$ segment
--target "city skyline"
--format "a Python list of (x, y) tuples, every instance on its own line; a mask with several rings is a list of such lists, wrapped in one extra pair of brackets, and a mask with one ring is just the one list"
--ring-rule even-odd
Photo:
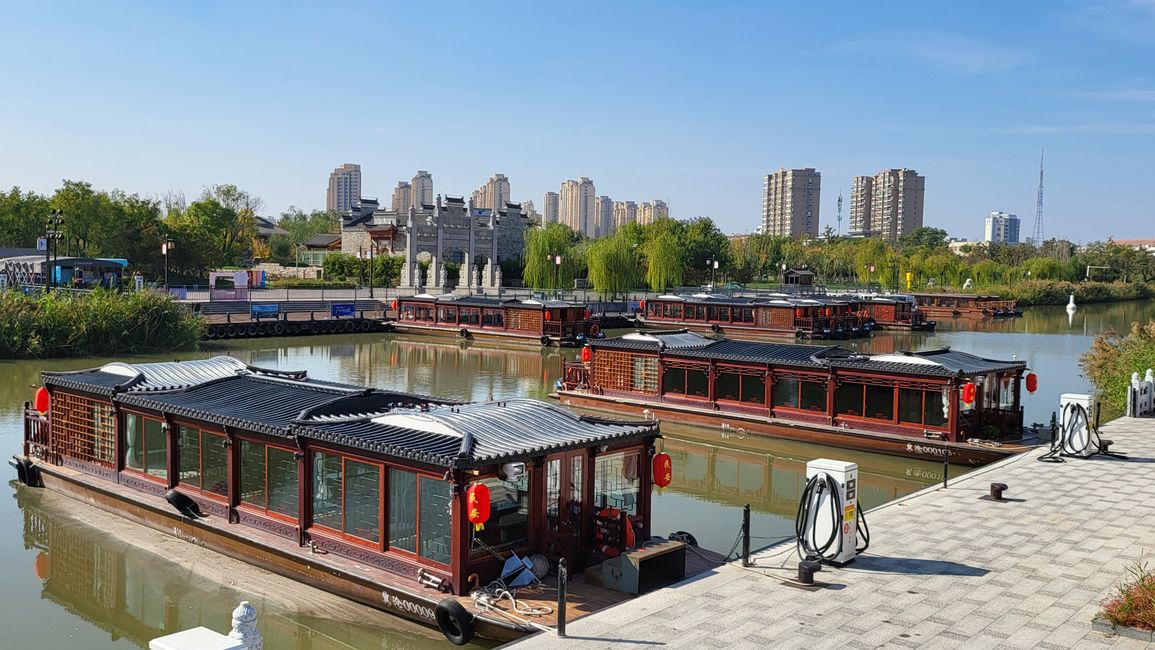
[[(1124, 0), (1026, 5), (1008, 13), (1002, 4), (860, 6), (853, 3), (813, 6), (608, 4), (585, 17), (548, 4), (486, 8), (458, 2), (433, 6), (358, 6), (358, 16), (369, 24), (441, 24), (454, 31), (500, 26), (523, 37), (489, 44), (483, 58), (466, 39), (429, 51), (418, 31), (405, 30), (333, 71), (331, 51), (345, 43), (340, 14), (320, 7), (213, 3), (195, 7), (122, 1), (123, 12), (77, 3), (66, 10), (32, 3), (11, 5), (0, 28), (0, 60), (8, 61), (6, 94), (0, 102), (0, 186), (51, 193), (66, 178), (147, 196), (177, 191), (193, 197), (210, 184), (231, 182), (264, 199), (270, 213), (321, 207), (317, 181), (343, 160), (363, 165), (363, 191), (386, 203), (397, 183), (418, 168), (436, 170), (439, 186), (467, 196), (497, 168), (514, 181), (514, 200), (539, 199), (563, 178), (593, 177), (604, 197), (658, 197), (676, 207), (675, 218), (712, 217), (726, 232), (750, 232), (758, 225), (763, 177), (779, 167), (815, 167), (825, 178), (819, 229), (834, 225), (836, 196), (849, 194), (854, 175), (895, 165), (916, 169), (934, 184), (925, 204), (925, 224), (977, 241), (983, 233), (980, 216), (992, 210), (1033, 215), (1039, 150), (1047, 148), (1046, 235), (1073, 239), (1152, 237), (1155, 217), (1145, 182), (1155, 174), (1155, 83), (1143, 61), (1151, 58), (1155, 4)], [(419, 68), (427, 72), (422, 91), (447, 91), (459, 101), (399, 101), (396, 70)], [(356, 84), (359, 100), (339, 106), (309, 99), (341, 79)], [(486, 71), (499, 60), (512, 90), (511, 101), (466, 101), (493, 95)], [(824, 25), (822, 30), (759, 37), (769, 21)], [(633, 92), (644, 83), (655, 102), (607, 104), (600, 97)], [(884, 69), (905, 81), (901, 99), (862, 69)], [(584, 93), (557, 71), (578, 68), (604, 92)], [(45, 92), (45, 81), (67, 90), (67, 101)], [(1090, 234), (1081, 223), (1099, 218), (1109, 226)], [(727, 48), (684, 47), (726, 37)], [(643, 41), (632, 37), (642, 27), (661, 36)], [(787, 98), (805, 95), (805, 110)]]

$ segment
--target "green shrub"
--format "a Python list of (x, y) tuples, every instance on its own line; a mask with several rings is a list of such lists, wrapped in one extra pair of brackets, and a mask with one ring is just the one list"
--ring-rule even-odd
[(0, 293), (0, 358), (31, 358), (81, 356), (107, 356), (195, 349), (203, 335), (203, 325), (199, 319), (167, 296), (145, 292), (125, 294), (103, 291), (80, 295), (58, 292), (32, 297), (17, 291)]
[(1101, 396), (1117, 411), (1125, 409), (1127, 389), (1133, 372), (1138, 372), (1142, 375), (1146, 369), (1155, 367), (1155, 319), (1144, 325), (1133, 323), (1129, 335), (1119, 336), (1113, 331), (1099, 335), (1095, 338), (1089, 351), (1080, 357), (1080, 365), (1085, 375), (1090, 379)]

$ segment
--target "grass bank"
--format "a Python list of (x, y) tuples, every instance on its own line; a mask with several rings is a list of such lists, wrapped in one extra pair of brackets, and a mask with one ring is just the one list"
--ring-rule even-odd
[(127, 294), (101, 291), (76, 296), (61, 292), (32, 297), (17, 291), (0, 292), (0, 359), (120, 355), (174, 351), (195, 349), (203, 333), (203, 325), (195, 316), (166, 296), (144, 292)]
[(1134, 322), (1130, 332), (1125, 335), (1109, 332), (1096, 337), (1089, 351), (1080, 358), (1080, 365), (1085, 375), (1090, 379), (1101, 396), (1113, 407), (1122, 412), (1126, 405), (1126, 393), (1133, 372), (1139, 372), (1142, 377), (1146, 369), (1155, 367), (1155, 319), (1144, 325)]
[(1070, 295), (1074, 293), (1077, 304), (1139, 300), (1155, 297), (1155, 288), (1144, 283), (1106, 282), (1074, 282), (1051, 280), (1025, 280), (1013, 283), (986, 284), (964, 291), (952, 288), (946, 288), (941, 291), (948, 293), (956, 292), (998, 296), (1005, 299), (1014, 299), (1018, 301), (1018, 306), (1061, 305), (1067, 304)]

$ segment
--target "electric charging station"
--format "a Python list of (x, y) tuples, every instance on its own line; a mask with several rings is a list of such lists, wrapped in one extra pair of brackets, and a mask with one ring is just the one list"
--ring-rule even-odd
[(1089, 457), (1100, 451), (1092, 432), (1097, 429), (1097, 401), (1093, 395), (1063, 393), (1060, 398), (1060, 419), (1061, 453), (1068, 456)]
[(816, 459), (807, 463), (807, 485), (803, 493), (796, 525), (800, 556), (804, 551), (808, 558), (839, 566), (853, 561), (857, 554), (858, 534), (858, 469), (856, 463), (824, 459)]

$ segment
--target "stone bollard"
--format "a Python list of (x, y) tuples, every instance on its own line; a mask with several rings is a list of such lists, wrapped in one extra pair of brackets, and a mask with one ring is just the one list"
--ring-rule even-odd
[(263, 639), (256, 625), (256, 611), (248, 601), (242, 601), (232, 613), (232, 628), (227, 637), (243, 642), (245, 650), (263, 650)]

